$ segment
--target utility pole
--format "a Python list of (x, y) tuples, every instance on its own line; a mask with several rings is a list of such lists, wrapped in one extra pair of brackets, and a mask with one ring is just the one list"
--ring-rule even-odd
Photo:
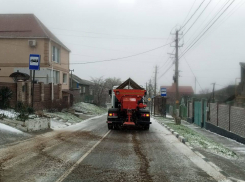
[[(179, 104), (180, 100), (179, 95), (179, 52), (178, 48), (184, 45), (179, 46), (179, 30), (176, 30), (175, 37), (175, 47), (174, 45), (175, 49), (175, 69), (174, 82), (176, 86), (176, 96), (175, 96), (176, 98), (175, 102), (176, 108), (176, 115), (177, 117), (175, 118), (178, 118), (179, 114)], [(176, 119), (176, 124), (180, 124), (180, 123), (179, 119)]]
[(156, 96), (157, 92), (156, 88), (157, 90), (157, 76), (158, 68), (156, 64), (155, 69), (155, 77), (154, 90), (154, 98)]
[(214, 94), (215, 88), (215, 84), (217, 83), (212, 83), (213, 85), (213, 102), (215, 102)]
[(72, 89), (72, 72), (74, 72), (74, 68), (73, 70), (69, 70), (71, 73), (70, 85), (70, 89)]
[(197, 94), (196, 91), (196, 76), (195, 79), (195, 94)]
[(179, 30), (176, 30), (176, 34), (175, 47), (176, 51), (175, 52), (175, 75), (176, 91), (176, 109), (179, 109), (179, 59), (178, 55), (179, 41), (179, 37), (178, 39), (179, 34)]

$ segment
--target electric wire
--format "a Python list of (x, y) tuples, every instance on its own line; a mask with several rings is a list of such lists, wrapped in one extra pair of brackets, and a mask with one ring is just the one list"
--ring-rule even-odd
[(206, 30), (202, 33), (199, 37), (192, 45), (188, 46), (189, 47), (185, 49), (183, 54), (181, 55), (179, 59), (181, 58), (194, 46), (205, 34), (214, 24), (214, 23), (218, 22), (217, 21), (227, 10), (235, 1), (236, 0), (233, 0), (225, 9), (218, 17)]
[(206, 0), (203, 0), (195, 11), (187, 21), (180, 29), (180, 30), (183, 29), (192, 18), (200, 8)]
[(185, 22), (191, 11), (196, 1), (197, 0), (195, 0), (192, 5), (187, 15), (182, 24)]
[[(202, 91), (203, 89), (200, 84), (198, 80), (191, 67), (189, 63), (185, 57), (184, 58), (184, 59), (192, 73), (196, 80), (198, 84), (201, 89)], [(182, 52), (182, 51), (181, 50), (181, 52)]]
[(213, 0), (210, 0), (208, 3), (199, 15), (193, 23), (187, 30), (184, 34), (183, 37), (185, 36), (194, 25), (201, 16), (203, 13), (207, 8), (212, 1)]
[(89, 64), (93, 63), (106, 62), (120, 60), (128, 58), (133, 57), (144, 54), (150, 52), (152, 52), (153, 51), (161, 48), (171, 44), (173, 42), (169, 42), (171, 43), (168, 43), (164, 45), (148, 50), (143, 52), (131, 55), (117, 58), (110, 59), (98, 61), (85, 62), (75, 63), (69, 63), (72, 64)]
[[(215, 10), (218, 5), (222, 0), (219, 0), (218, 3), (217, 2), (213, 9), (209, 12), (208, 16), (205, 16), (207, 17), (203, 20), (203, 24), (205, 24), (207, 19), (211, 16), (212, 12)], [(195, 30), (196, 33), (191, 37), (193, 37), (197, 35), (199, 31), (202, 27), (203, 26), (199, 26), (197, 30)], [(189, 39), (187, 42), (188, 42), (191, 40)], [(184, 39), (184, 36), (183, 37)]]
[[(203, 28), (200, 32), (198, 36), (197, 35), (195, 39), (193, 39), (192, 43), (200, 36), (202, 32), (204, 32), (207, 27), (214, 21), (212, 20), (216, 20), (215, 19), (219, 14), (225, 7), (230, 1), (231, 0), (227, 0), (224, 4), (220, 9), (219, 11), (218, 9), (218, 11), (211, 19)], [(187, 43), (190, 42), (191, 38), (187, 41)]]

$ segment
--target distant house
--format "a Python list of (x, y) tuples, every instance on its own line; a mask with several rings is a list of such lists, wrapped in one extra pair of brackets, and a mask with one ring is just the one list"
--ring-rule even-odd
[(92, 86), (94, 84), (90, 81), (82, 79), (76, 75), (72, 74), (72, 77), (70, 73), (71, 85), (71, 89), (79, 89), (80, 97), (80, 101), (84, 102), (93, 103), (94, 97)]
[[(176, 84), (174, 83), (170, 86), (161, 86), (161, 88), (166, 88), (167, 92), (167, 104), (174, 104), (176, 101)], [(183, 97), (189, 97), (193, 96), (194, 92), (193, 88), (190, 86), (179, 86), (179, 99), (181, 99)]]
[(29, 54), (37, 54), (41, 55), (40, 70), (35, 72), (35, 77), (37, 82), (42, 82), (45, 84), (51, 83), (53, 81), (54, 84), (61, 84), (62, 89), (69, 89), (69, 56), (70, 50), (33, 14), (0, 14), (0, 82), (14, 82), (14, 78), (8, 77), (13, 73), (19, 72), (30, 75), (29, 64)]

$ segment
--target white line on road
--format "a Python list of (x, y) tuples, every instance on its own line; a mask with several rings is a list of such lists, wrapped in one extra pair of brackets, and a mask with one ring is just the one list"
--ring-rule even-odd
[(206, 157), (204, 156), (200, 153), (197, 151), (194, 152), (200, 157), (204, 159)]
[(231, 177), (228, 178), (237, 182), (245, 182), (245, 181)]
[(89, 155), (98, 144), (99, 146), (99, 142), (100, 144), (102, 140), (109, 134), (111, 130), (109, 130), (95, 145), (80, 158), (71, 168), (66, 171), (65, 172), (56, 182), (62, 182), (75, 168)]

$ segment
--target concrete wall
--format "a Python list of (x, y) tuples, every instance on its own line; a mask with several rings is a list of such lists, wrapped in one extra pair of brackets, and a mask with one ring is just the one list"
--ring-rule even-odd
[(243, 108), (235, 107), (231, 107), (230, 125), (231, 132), (238, 134), (240, 136), (245, 137), (245, 109)]
[(216, 126), (217, 126), (217, 111), (218, 113), (217, 108), (217, 103), (210, 103), (210, 123)]
[(25, 125), (27, 129), (27, 131), (35, 131), (42, 130), (50, 128), (50, 121), (49, 119), (38, 118), (34, 119), (25, 121)]
[[(206, 122), (213, 124), (211, 125), (213, 125), (223, 129), (227, 131), (231, 132), (241, 137), (245, 138), (245, 109), (243, 108), (226, 105), (219, 105), (217, 110), (217, 104), (215, 103), (211, 103), (210, 106), (210, 120)], [(218, 124), (217, 121), (217, 117), (218, 119)]]
[(219, 105), (218, 108), (218, 126), (228, 131), (229, 131), (229, 105)]

